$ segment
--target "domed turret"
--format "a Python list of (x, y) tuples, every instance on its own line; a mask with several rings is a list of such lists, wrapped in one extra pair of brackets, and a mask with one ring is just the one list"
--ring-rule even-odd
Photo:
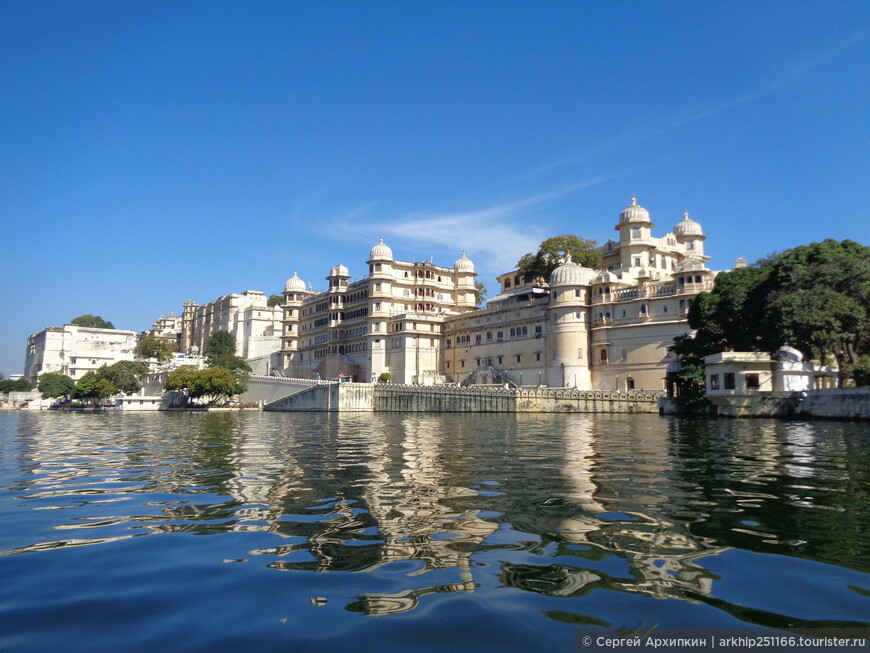
[(372, 261), (393, 261), (393, 253), (390, 247), (384, 244), (382, 236), (377, 244), (371, 249), (369, 260)]
[(463, 250), (461, 257), (455, 262), (454, 267), (455, 272), (469, 272), (473, 273), (475, 270), (474, 265), (472, 261), (466, 257), (466, 254)]
[(291, 292), (306, 291), (306, 285), (304, 281), (298, 276), (298, 272), (294, 270), (294, 275), (289, 279), (285, 282), (284, 292)]
[(347, 278), (350, 276), (348, 268), (342, 264), (338, 264), (331, 269), (329, 274), (327, 278), (334, 277), (343, 277)]
[(596, 276), (596, 272), (592, 269), (586, 268), (572, 261), (570, 254), (567, 254), (563, 263), (559, 266), (551, 273), (549, 281), (549, 287), (586, 285), (590, 284)]
[(621, 212), (619, 221), (620, 225), (627, 223), (649, 223), (651, 222), (649, 213), (647, 209), (637, 204), (636, 196), (632, 194), (631, 204)]
[(676, 237), (692, 236), (703, 236), (703, 232), (700, 224), (689, 217), (689, 212), (686, 210), (681, 221), (674, 227), (673, 232)]

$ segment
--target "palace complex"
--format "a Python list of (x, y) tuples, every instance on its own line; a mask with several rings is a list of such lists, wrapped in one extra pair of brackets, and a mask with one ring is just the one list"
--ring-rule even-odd
[(261, 291), (227, 295), (204, 305), (186, 301), (181, 316), (160, 317), (146, 334), (175, 340), (181, 352), (202, 353), (211, 334), (222, 329), (235, 335), (238, 355), (249, 360), (255, 372), (284, 374), (289, 377), (374, 382), (387, 372), (394, 383), (427, 385), (432, 383), (536, 385), (598, 390), (662, 389), (674, 358), (667, 350), (674, 338), (689, 331), (686, 316), (689, 304), (698, 293), (711, 288), (715, 273), (706, 267), (703, 230), (687, 213), (664, 237), (655, 237), (649, 212), (633, 200), (619, 215), (615, 229), (619, 236), (601, 245), (602, 268), (585, 268), (567, 258), (552, 274), (547, 284), (512, 271), (498, 277), (499, 293), (478, 309), (474, 263), (464, 254), (451, 266), (397, 260), (383, 239), (370, 250), (365, 277), (353, 280), (347, 267), (339, 263), (327, 272), (328, 289), (316, 292), (295, 273), (285, 284), (281, 303), (271, 306)]
[(464, 254), (450, 267), (396, 260), (383, 239), (370, 251), (367, 276), (350, 283), (348, 269), (338, 264), (328, 273), (329, 290), (314, 293), (296, 274), (285, 283), (280, 367), (287, 376), (327, 378), (346, 377), (359, 381), (373, 381), (388, 372), (395, 383), (503, 383), (587, 389), (662, 389), (672, 356), (667, 350), (674, 338), (687, 332), (686, 312), (693, 296), (711, 287), (715, 273), (707, 268), (702, 228), (687, 215), (663, 238), (653, 237), (650, 213), (633, 199), (614, 226), (620, 237), (602, 245), (603, 269), (593, 270), (567, 260), (554, 271), (546, 285), (513, 271), (499, 276), (500, 292), (482, 309), (476, 309), (475, 266)]

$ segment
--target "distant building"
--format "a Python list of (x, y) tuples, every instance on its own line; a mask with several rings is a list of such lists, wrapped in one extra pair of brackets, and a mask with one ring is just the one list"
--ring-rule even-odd
[(432, 261), (412, 262), (395, 260), (392, 251), (382, 240), (370, 250), (367, 276), (352, 282), (348, 269), (340, 264), (333, 267), (327, 276), (328, 290), (321, 292), (310, 291), (296, 273), (288, 280), (284, 288), (282, 363), (286, 375), (307, 378), (347, 378), (362, 382), (375, 381), (384, 373), (390, 373), (396, 383), (432, 383), (443, 379), (440, 371), (444, 321), (446, 316), (474, 310), (476, 305), (475, 273), (473, 264), (464, 254), (450, 267), (435, 265)]
[(181, 342), (183, 330), (183, 318), (179, 316), (175, 316), (171, 311), (167, 317), (161, 316), (154, 321), (151, 329), (145, 331), (139, 334), (139, 339), (149, 336), (164, 340), (172, 344), (176, 350), (181, 350)]
[(248, 290), (240, 294), (228, 294), (206, 304), (198, 305), (189, 299), (185, 303), (180, 318), (170, 314), (169, 318), (159, 318), (154, 323), (151, 330), (142, 334), (170, 339), (175, 338), (180, 352), (204, 354), (209, 338), (218, 331), (225, 331), (233, 335), (236, 341), (236, 355), (246, 359), (268, 356), (279, 351), (281, 347), (281, 323), (282, 310), (280, 306), (268, 307), (266, 295), (262, 291)]
[(133, 360), (136, 341), (136, 332), (127, 330), (86, 327), (68, 324), (62, 327), (49, 327), (28, 338), (24, 372), (25, 377), (35, 385), (40, 375), (47, 372), (53, 372), (68, 375), (76, 382), (89, 371), (96, 371), (103, 365), (110, 365), (121, 360)]

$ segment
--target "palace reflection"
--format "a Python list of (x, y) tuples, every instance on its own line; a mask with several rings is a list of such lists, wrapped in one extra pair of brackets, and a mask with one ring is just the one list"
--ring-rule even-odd
[(14, 463), (29, 473), (16, 489), (16, 498), (44, 509), (63, 509), (63, 522), (53, 527), (63, 535), (24, 543), (9, 537), (13, 553), (98, 544), (150, 534), (250, 532), (257, 548), (241, 550), (236, 559), (286, 572), (363, 572), (379, 580), (345, 601), (348, 610), (374, 615), (413, 610), (426, 596), (515, 588), (551, 597), (580, 597), (600, 589), (697, 602), (715, 599), (716, 576), (708, 559), (734, 547), (830, 560), (857, 570), (867, 565), (866, 513), (853, 507), (868, 498), (859, 480), (868, 464), (867, 441), (828, 432), (821, 438), (818, 424), (663, 419), (653, 416), (416, 414), (286, 415), (224, 413), (211, 415), (82, 416), (56, 415), (27, 418), (17, 436), (23, 443)]

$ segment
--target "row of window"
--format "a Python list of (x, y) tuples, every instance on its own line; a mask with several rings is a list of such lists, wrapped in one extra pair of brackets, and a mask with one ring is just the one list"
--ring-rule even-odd
[[(493, 358), (476, 358), (475, 361), (477, 367), (486, 366), (493, 366), (493, 362), (495, 359), (495, 364), (501, 367), (504, 363), (504, 356), (501, 355)], [(513, 357), (516, 364), (521, 364), (523, 359), (523, 354), (518, 354)], [(542, 352), (535, 352), (535, 361), (542, 361)], [(458, 362), (461, 369), (466, 367), (466, 363), (465, 359), (460, 359)], [(451, 361), (445, 361), (445, 368), (449, 370), (451, 367)]]
[[(746, 389), (751, 390), (757, 390), (760, 386), (759, 373), (743, 373)], [(731, 373), (727, 372), (722, 374), (722, 389), (728, 390), (732, 390), (736, 389), (736, 373)], [(711, 374), (709, 378), (709, 390), (720, 390), (720, 383), (719, 374)]]

